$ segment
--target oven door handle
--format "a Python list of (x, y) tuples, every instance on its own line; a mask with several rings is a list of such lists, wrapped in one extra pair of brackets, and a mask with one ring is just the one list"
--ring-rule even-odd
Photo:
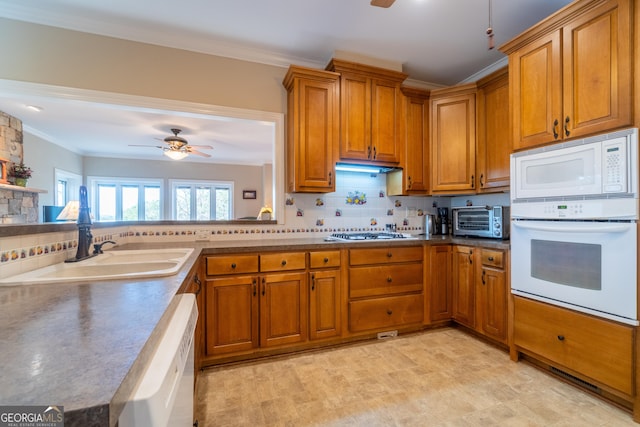
[(589, 226), (573, 227), (565, 227), (557, 223), (553, 225), (545, 225), (533, 224), (517, 221), (513, 221), (512, 226), (519, 228), (538, 231), (557, 232), (580, 233), (621, 233), (629, 230), (629, 223), (610, 224), (590, 223)]

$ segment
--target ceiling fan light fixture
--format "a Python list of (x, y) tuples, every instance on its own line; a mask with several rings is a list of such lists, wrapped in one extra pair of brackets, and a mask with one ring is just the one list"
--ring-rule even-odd
[(168, 150), (164, 150), (164, 155), (172, 159), (173, 160), (179, 160), (183, 159), (188, 156), (188, 153), (184, 151), (180, 151), (170, 150), (166, 149)]

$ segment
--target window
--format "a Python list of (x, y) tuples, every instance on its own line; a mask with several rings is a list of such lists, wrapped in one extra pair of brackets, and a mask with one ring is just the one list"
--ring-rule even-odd
[(233, 208), (232, 204), (233, 186), (231, 182), (198, 181), (198, 182), (175, 180), (171, 180), (172, 204), (172, 215), (173, 219), (186, 221), (193, 220), (205, 221), (210, 220), (228, 220), (233, 218)]
[(82, 178), (80, 175), (56, 168), (54, 172), (55, 177), (54, 200), (54, 204), (57, 206), (65, 206), (70, 201), (79, 199), (79, 188), (82, 183)]
[(144, 180), (123, 178), (89, 177), (91, 211), (96, 221), (150, 221), (163, 219), (162, 210), (162, 180)]

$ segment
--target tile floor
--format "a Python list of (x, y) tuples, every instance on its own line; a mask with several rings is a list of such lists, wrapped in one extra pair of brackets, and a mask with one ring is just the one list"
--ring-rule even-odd
[(204, 371), (198, 384), (197, 415), (201, 426), (421, 426), (640, 426), (632, 421), (630, 414), (554, 378), (525, 363), (511, 363), (508, 354), (456, 329), (446, 328), (384, 340), (371, 341), (337, 348), (261, 361), (211, 368)]

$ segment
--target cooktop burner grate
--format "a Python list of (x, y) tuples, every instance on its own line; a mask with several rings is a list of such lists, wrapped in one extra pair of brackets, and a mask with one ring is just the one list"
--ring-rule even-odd
[(380, 232), (365, 232), (347, 233), (341, 232), (343, 233), (332, 233), (330, 237), (335, 239), (346, 240), (383, 240), (404, 239), (408, 238), (404, 234), (400, 233)]

